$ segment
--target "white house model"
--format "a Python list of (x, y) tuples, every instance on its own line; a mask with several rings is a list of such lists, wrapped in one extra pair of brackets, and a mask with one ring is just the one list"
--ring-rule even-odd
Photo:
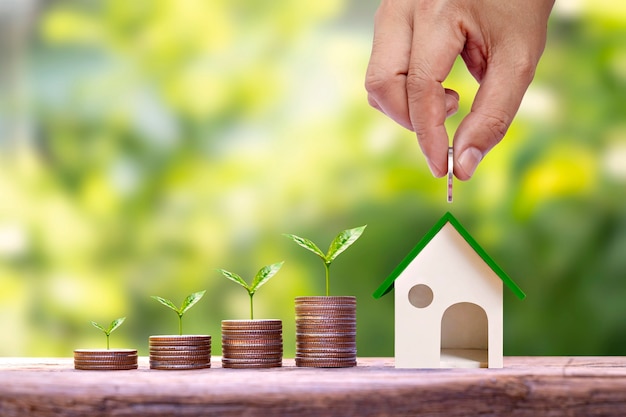
[(453, 215), (448, 211), (412, 250), (374, 293), (374, 298), (380, 298), (395, 287), (395, 367), (400, 368), (443, 368), (478, 367), (501, 368), (503, 364), (503, 283), (521, 299), (525, 297), (524, 293), (486, 253), (461, 225)]

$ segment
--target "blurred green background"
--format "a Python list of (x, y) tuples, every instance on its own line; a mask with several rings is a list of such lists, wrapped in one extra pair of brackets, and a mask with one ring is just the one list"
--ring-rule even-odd
[[(488, 155), (470, 182), (456, 182), (454, 204), (445, 203), (445, 180), (432, 178), (413, 135), (368, 106), (363, 81), (371, 45), (374, 0), (261, 1), (247, 0), (0, 2), (0, 356), (70, 356), (74, 348), (104, 347), (104, 337), (88, 323), (91, 319), (106, 325), (114, 318), (127, 315), (126, 323), (111, 336), (112, 347), (135, 347), (146, 356), (148, 335), (176, 333), (177, 317), (149, 297), (156, 294), (180, 303), (187, 294), (206, 288), (207, 296), (185, 316), (185, 333), (211, 333), (214, 354), (220, 354), (220, 320), (247, 318), (248, 294), (215, 271), (222, 267), (250, 279), (261, 266), (285, 260), (284, 268), (255, 296), (255, 316), (284, 320), (285, 356), (294, 354), (294, 296), (322, 294), (325, 288), (322, 262), (280, 235), (287, 232), (311, 238), (325, 249), (338, 231), (368, 223), (364, 236), (332, 265), (331, 293), (358, 296), (358, 347), (360, 356), (393, 356), (393, 296), (374, 301), (370, 294), (445, 211), (450, 209), (482, 246), (529, 295), (523, 302), (505, 293), (505, 355), (626, 355), (626, 3), (620, 0), (558, 2), (550, 22), (548, 45), (534, 82), (505, 140)], [(477, 85), (460, 64), (456, 66), (447, 85), (461, 93), (461, 111), (447, 123), (450, 133), (468, 111)]]

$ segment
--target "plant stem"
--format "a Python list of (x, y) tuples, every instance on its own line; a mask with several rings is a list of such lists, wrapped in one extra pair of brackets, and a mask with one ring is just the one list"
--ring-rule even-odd
[(109, 336), (111, 335), (107, 334), (106, 333), (107, 348), (108, 351), (109, 349)]
[(330, 264), (329, 264), (325, 262), (324, 265), (325, 265), (326, 279), (326, 296), (329, 296), (330, 294), (330, 289), (329, 272)]
[(254, 319), (253, 310), (253, 294), (249, 294), (250, 298), (250, 319), (252, 320)]
[(182, 335), (182, 315), (179, 315), (179, 335)]

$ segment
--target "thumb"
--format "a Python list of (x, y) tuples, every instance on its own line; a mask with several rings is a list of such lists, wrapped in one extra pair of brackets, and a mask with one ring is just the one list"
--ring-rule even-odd
[(535, 65), (531, 64), (525, 64), (492, 66), (486, 71), (473, 103), (470, 113), (463, 119), (455, 134), (453, 143), (455, 160), (454, 174), (461, 180), (467, 180), (472, 176), (480, 162), (489, 151), (502, 140), (519, 108), (522, 98), (533, 78)]

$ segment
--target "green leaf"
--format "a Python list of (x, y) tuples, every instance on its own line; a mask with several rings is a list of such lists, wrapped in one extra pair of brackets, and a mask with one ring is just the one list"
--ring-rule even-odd
[(179, 311), (179, 315), (182, 315), (187, 311), (194, 305), (203, 297), (206, 292), (206, 290), (205, 290), (193, 293), (186, 297)]
[(356, 241), (362, 234), (367, 225), (355, 228), (346, 230), (339, 233), (332, 242), (329, 248), (328, 252), (325, 257), (325, 263), (330, 264), (340, 254), (344, 251)]
[(171, 309), (178, 313), (178, 309), (170, 300), (157, 296), (152, 296), (150, 297)]
[(301, 246), (314, 253), (320, 257), (325, 261), (327, 260), (324, 254), (311, 240), (294, 235), (290, 234), (283, 234), (283, 235), (296, 243)]
[(249, 290), (250, 294), (253, 294), (264, 284), (278, 272), (284, 263), (284, 261), (266, 266), (259, 270), (254, 279), (251, 285)]
[(248, 291), (250, 291), (250, 287), (248, 285), (245, 280), (238, 275), (234, 273), (221, 269), (218, 270), (227, 278), (234, 282), (235, 282), (243, 287)]
[(93, 321), (91, 321), (91, 323), (92, 325), (105, 333), (106, 333), (106, 329), (105, 329), (97, 323)]
[(112, 321), (109, 327), (105, 332), (108, 336), (109, 335), (115, 330), (125, 321), (126, 317), (122, 317)]

